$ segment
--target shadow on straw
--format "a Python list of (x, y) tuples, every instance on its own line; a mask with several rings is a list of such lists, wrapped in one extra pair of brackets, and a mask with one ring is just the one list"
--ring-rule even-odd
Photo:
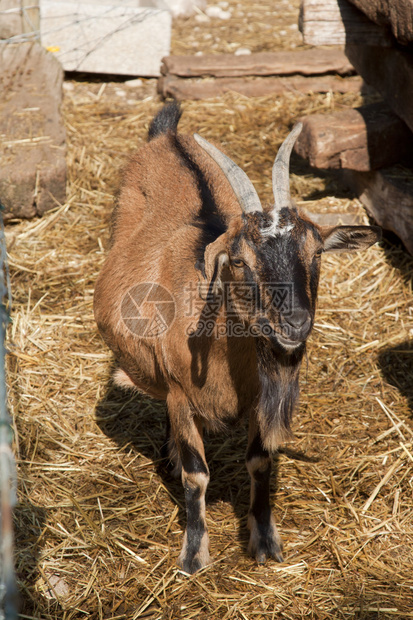
[[(126, 452), (134, 451), (153, 461), (155, 469), (168, 493), (178, 507), (177, 519), (183, 531), (187, 522), (184, 507), (184, 495), (181, 481), (172, 477), (167, 460), (163, 455), (167, 428), (166, 405), (162, 402), (156, 401), (142, 394), (127, 392), (117, 387), (109, 380), (95, 411), (95, 417), (100, 430)], [(237, 538), (245, 553), (247, 553), (248, 539), (247, 521), (250, 489), (248, 473), (245, 466), (245, 457), (247, 445), (247, 434), (245, 425), (241, 423), (229, 429), (227, 433), (217, 435), (205, 434), (205, 445), (206, 457), (210, 471), (210, 482), (207, 492), (207, 520), (208, 510), (219, 509), (219, 502), (230, 503), (238, 522), (238, 532), (231, 533), (231, 538)], [(271, 495), (273, 499), (277, 489), (278, 467), (278, 454), (274, 458), (272, 478)]]

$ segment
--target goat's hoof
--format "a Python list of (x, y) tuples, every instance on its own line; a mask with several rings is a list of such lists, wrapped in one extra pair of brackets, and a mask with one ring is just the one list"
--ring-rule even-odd
[(187, 573), (193, 574), (206, 566), (210, 563), (209, 546), (209, 541), (207, 532), (205, 532), (199, 543), (196, 547), (193, 543), (188, 544), (188, 536), (186, 531), (184, 538), (184, 544), (178, 559), (178, 566)]
[(249, 523), (250, 531), (251, 531), (248, 549), (249, 554), (260, 564), (266, 563), (267, 559), (272, 558), (279, 562), (283, 562), (283, 556), (282, 554), (283, 544), (276, 527), (272, 521), (269, 523), (259, 525), (255, 519), (250, 517)]
[(205, 557), (201, 558), (199, 554), (197, 554), (194, 556), (185, 556), (184, 558), (182, 553), (177, 562), (179, 567), (185, 572), (189, 574), (193, 574), (197, 572), (201, 569), (208, 565), (210, 562), (209, 553), (207, 558)]
[(204, 567), (202, 566), (200, 560), (198, 558), (194, 558), (190, 559), (179, 560), (178, 565), (184, 572), (189, 574), (193, 574), (200, 570), (200, 569)]
[(267, 539), (260, 541), (257, 548), (253, 554), (258, 564), (264, 564), (268, 559), (272, 558), (281, 563), (283, 562), (282, 548), (273, 540)]

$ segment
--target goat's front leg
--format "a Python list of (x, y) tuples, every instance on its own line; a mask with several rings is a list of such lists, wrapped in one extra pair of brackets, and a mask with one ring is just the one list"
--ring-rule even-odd
[(248, 549), (249, 553), (256, 558), (257, 562), (264, 563), (270, 556), (280, 562), (283, 562), (282, 549), (282, 542), (277, 530), (270, 506), (270, 491), (271, 459), (269, 452), (263, 448), (260, 434), (254, 412), (250, 418), (248, 448), (246, 462), (251, 479), (251, 491), (248, 524), (250, 531), (250, 537)]
[(185, 496), (187, 519), (187, 526), (184, 536), (183, 546), (178, 561), (179, 566), (186, 572), (192, 574), (205, 566), (210, 562), (209, 549), (209, 541), (205, 517), (205, 496), (209, 478), (209, 471), (206, 463), (202, 435), (202, 423), (194, 418), (189, 404), (183, 393), (170, 393), (167, 402), (171, 425), (171, 431), (182, 468), (182, 480)]

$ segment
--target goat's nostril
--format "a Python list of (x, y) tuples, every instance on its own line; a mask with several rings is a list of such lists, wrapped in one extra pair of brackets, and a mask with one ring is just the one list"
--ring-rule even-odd
[(289, 325), (295, 329), (299, 329), (303, 327), (307, 323), (311, 320), (310, 314), (307, 310), (295, 309), (291, 315), (283, 317), (285, 322)]

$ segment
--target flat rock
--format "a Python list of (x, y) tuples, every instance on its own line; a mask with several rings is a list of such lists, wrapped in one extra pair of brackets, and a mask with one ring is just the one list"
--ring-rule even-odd
[(0, 200), (5, 209), (4, 219), (19, 218), (29, 218), (42, 213), (65, 202), (66, 192), (65, 130), (60, 114), (62, 95), (63, 71), (60, 63), (36, 42), (14, 44), (0, 44)]
[(96, 73), (152, 77), (160, 75), (161, 59), (170, 53), (171, 15), (169, 11), (148, 7), (142, 7), (139, 2), (128, 0), (121, 2), (104, 3), (96, 1), (76, 2), (57, 0), (40, 0), (41, 14), (40, 33), (42, 46), (53, 50), (65, 70)]

